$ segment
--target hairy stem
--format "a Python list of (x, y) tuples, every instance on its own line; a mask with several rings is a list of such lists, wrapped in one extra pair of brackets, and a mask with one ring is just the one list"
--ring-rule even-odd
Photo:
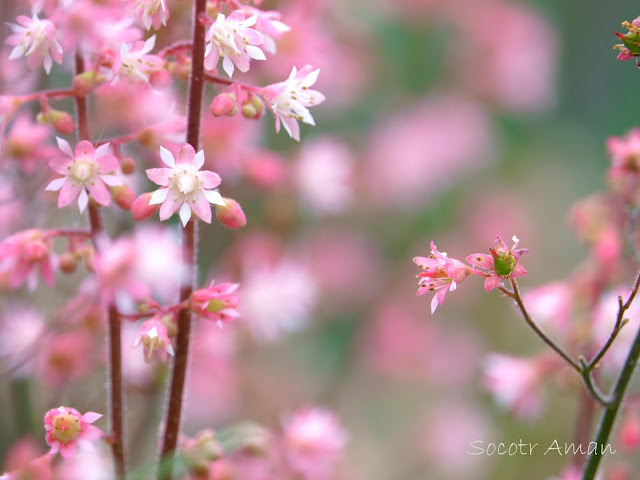
[[(108, 374), (109, 378), (109, 413), (111, 433), (111, 442), (116, 474), (119, 478), (124, 479), (126, 475), (126, 470), (124, 454), (124, 434), (122, 378), (122, 356), (120, 319), (115, 304), (111, 303), (107, 306), (108, 316), (109, 362)], [(89, 202), (88, 208), (91, 236), (96, 254), (100, 251), (102, 239), (104, 233), (99, 208), (94, 202)], [(80, 140), (90, 140), (87, 105), (86, 98), (76, 96), (75, 101), (78, 125), (78, 132)], [(77, 51), (75, 56), (76, 66), (76, 73), (81, 73), (85, 71), (84, 59), (81, 52)]]
[[(177, 444), (180, 426), (183, 397), (188, 358), (191, 323), (191, 312), (186, 308), (179, 310), (178, 319), (178, 330), (176, 342), (175, 358), (173, 367), (164, 434), (161, 451), (161, 463), (165, 462), (167, 468), (161, 469), (158, 474), (158, 478), (164, 480), (170, 480), (173, 475), (172, 460)], [(193, 22), (192, 61), (188, 97), (187, 142), (197, 151), (199, 143), (202, 96), (204, 83), (204, 74), (205, 26), (200, 20), (206, 9), (206, 0), (195, 0), (193, 15)], [(185, 302), (190, 296), (193, 290), (196, 259), (196, 229), (195, 220), (190, 220), (183, 230), (182, 241), (183, 261), (189, 270), (185, 276), (180, 291), (180, 302)]]

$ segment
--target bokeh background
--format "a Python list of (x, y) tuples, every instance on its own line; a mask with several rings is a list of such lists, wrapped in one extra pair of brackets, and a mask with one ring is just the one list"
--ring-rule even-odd
[[(428, 255), (431, 240), (455, 258), (489, 250), (497, 233), (507, 239), (516, 234), (531, 253), (522, 259), (530, 274), (520, 281), (523, 289), (565, 277), (586, 253), (569, 226), (568, 211), (576, 200), (603, 187), (608, 164), (604, 140), (636, 126), (638, 69), (616, 60), (614, 31), (639, 13), (634, 1), (584, 2), (473, 0), (284, 0), (263, 5), (277, 7), (293, 30), (278, 43), (278, 56), (253, 68), (247, 79), (263, 85), (284, 79), (292, 65), (314, 64), (322, 70), (316, 87), (328, 97), (314, 112), (317, 127), (303, 127), (301, 144), (274, 133), (271, 116), (253, 122), (239, 117), (204, 120), (202, 141), (210, 168), (222, 174), (223, 194), (238, 199), (248, 215), (248, 227), (238, 231), (206, 226), (200, 229), (200, 278), (241, 282), (242, 319), (223, 329), (204, 321), (197, 321), (184, 426), (188, 434), (208, 426), (224, 431), (247, 420), (277, 430), (285, 413), (313, 404), (333, 408), (350, 434), (349, 444), (334, 478), (353, 480), (544, 479), (560, 473), (570, 459), (554, 455), (488, 457), (466, 455), (471, 441), (540, 443), (571, 442), (577, 413), (577, 388), (569, 380), (549, 386), (546, 407), (535, 419), (521, 419), (499, 406), (483, 386), (482, 365), (492, 351), (522, 356), (543, 350), (541, 344), (510, 305), (495, 292), (487, 295), (479, 282), (470, 277), (432, 317), (429, 296), (416, 297), (414, 255)], [(31, 435), (43, 446), (40, 415), (51, 407), (73, 403), (80, 410), (104, 411), (105, 384), (102, 334), (87, 327), (82, 351), (73, 359), (42, 343), (17, 373), (11, 348), (29, 324), (53, 326), (87, 272), (60, 279), (53, 290), (41, 285), (33, 295), (27, 289), (3, 293), (0, 348), (0, 397), (0, 458), (18, 438)], [(167, 373), (163, 365), (143, 366), (140, 351), (130, 349), (127, 376), (132, 462), (141, 466), (153, 459)], [(16, 194), (15, 168), (6, 149), (0, 162), (5, 203), (0, 218), (1, 237), (31, 226), (85, 225), (79, 212), (55, 212), (55, 199), (42, 193), (49, 172), (39, 170), (20, 179), (35, 186), (28, 198)], [(154, 218), (136, 238), (149, 275), (169, 299), (176, 277), (170, 254), (176, 243), (177, 224), (162, 231)], [(0, 82), (3, 95), (68, 84), (71, 76), (58, 66), (48, 79), (24, 70), (21, 62), (9, 62), (4, 48)], [(93, 101), (94, 134), (102, 137), (167, 114), (164, 106), (149, 107), (148, 117), (116, 109), (103, 114), (107, 101)], [(177, 37), (189, 16), (189, 2), (169, 2), (175, 22), (157, 36), (160, 47)], [(134, 222), (125, 212), (106, 214), (111, 235), (130, 233)], [(10, 21), (24, 11), (20, 1), (1, 0), (2, 21)], [(137, 193), (151, 189), (138, 169), (129, 181)], [(151, 155), (135, 143), (126, 152), (144, 165)], [(126, 337), (133, 341), (137, 328), (126, 324)], [(177, 99), (185, 85), (175, 82)], [(217, 90), (207, 87), (209, 102)]]

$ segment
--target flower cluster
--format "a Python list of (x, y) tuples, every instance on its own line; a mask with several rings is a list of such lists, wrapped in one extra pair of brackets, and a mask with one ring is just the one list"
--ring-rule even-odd
[(490, 249), (490, 255), (481, 253), (472, 254), (466, 257), (467, 262), (477, 268), (472, 268), (459, 260), (449, 258), (445, 252), (439, 252), (432, 241), (431, 246), (431, 255), (427, 257), (415, 257), (413, 260), (423, 272), (416, 275), (420, 279), (417, 295), (422, 295), (432, 291), (436, 292), (431, 303), (431, 312), (434, 313), (438, 305), (442, 305), (447, 292), (455, 290), (460, 283), (470, 274), (479, 275), (485, 277), (485, 288), (488, 292), (502, 285), (506, 280), (519, 278), (527, 273), (526, 269), (518, 262), (523, 253), (527, 253), (528, 249), (515, 249), (519, 241), (515, 236), (513, 237), (514, 245), (510, 250), (500, 236), (496, 237), (495, 247)]

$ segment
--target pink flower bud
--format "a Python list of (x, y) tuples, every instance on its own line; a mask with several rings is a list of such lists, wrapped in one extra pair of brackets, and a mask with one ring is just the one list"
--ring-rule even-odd
[(160, 69), (162, 70), (157, 70), (153, 72), (149, 75), (149, 82), (151, 86), (157, 89), (162, 89), (167, 88), (171, 86), (172, 80), (170, 73), (164, 69)]
[(264, 105), (260, 99), (256, 96), (251, 96), (249, 100), (242, 105), (241, 111), (243, 116), (248, 119), (259, 119), (263, 115), (264, 109)]
[(127, 211), (131, 210), (132, 206), (136, 200), (135, 196), (131, 189), (126, 185), (121, 185), (117, 186), (110, 187), (111, 194), (114, 201), (120, 208)]
[(211, 111), (212, 115), (216, 117), (225, 116), (234, 116), (237, 112), (236, 95), (232, 93), (223, 93), (215, 97), (211, 105)]
[(136, 165), (136, 163), (134, 159), (130, 157), (125, 157), (120, 160), (120, 165), (122, 173), (128, 175), (134, 173)]
[(133, 203), (131, 209), (135, 221), (140, 221), (145, 220), (149, 218), (155, 214), (159, 210), (159, 205), (149, 205), (152, 196), (152, 192), (146, 192), (139, 196)]
[(75, 95), (83, 97), (89, 94), (96, 85), (104, 82), (106, 78), (105, 75), (98, 73), (94, 71), (88, 71), (82, 73), (75, 76), (73, 80), (73, 90)]
[(29, 262), (38, 262), (42, 260), (50, 253), (48, 245), (40, 238), (36, 238), (31, 241), (26, 243), (23, 248), (23, 255), (25, 259)]
[(246, 217), (239, 203), (233, 199), (229, 198), (222, 198), (225, 204), (224, 206), (216, 205), (216, 217), (222, 224), (228, 228), (233, 229), (244, 227), (247, 222)]
[(60, 269), (63, 273), (70, 274), (74, 272), (77, 268), (78, 263), (76, 255), (69, 252), (66, 252), (59, 256), (59, 260), (58, 264)]
[(49, 109), (38, 114), (37, 120), (42, 123), (50, 123), (58, 133), (65, 135), (71, 135), (75, 130), (75, 123), (72, 117), (69, 113), (59, 110)]

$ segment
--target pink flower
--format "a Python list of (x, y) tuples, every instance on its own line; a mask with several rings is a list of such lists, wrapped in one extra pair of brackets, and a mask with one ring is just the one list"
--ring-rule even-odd
[(284, 419), (283, 424), (284, 431), (283, 440), (286, 458), (291, 468), (306, 478), (315, 478), (322, 477), (328, 474), (331, 467), (340, 456), (348, 440), (348, 435), (333, 412), (324, 408), (316, 407), (301, 410)]
[(141, 21), (147, 30), (153, 26), (154, 29), (159, 29), (161, 25), (165, 25), (169, 17), (169, 11), (166, 4), (166, 0), (128, 0), (129, 5), (135, 9)]
[(636, 175), (640, 170), (640, 126), (630, 130), (626, 136), (622, 137), (609, 137), (606, 142), (607, 150), (611, 160), (612, 173), (619, 172), (635, 173)]
[(313, 70), (313, 66), (307, 65), (298, 71), (294, 66), (288, 79), (283, 82), (273, 84), (263, 88), (262, 95), (276, 119), (276, 132), (279, 132), (281, 121), (289, 136), (296, 140), (300, 141), (299, 121), (312, 125), (316, 124), (307, 107), (316, 106), (324, 101), (325, 97), (319, 92), (308, 88), (315, 84), (319, 74), (319, 69)]
[(556, 368), (556, 364), (547, 357), (527, 358), (520, 358), (499, 354), (492, 354), (487, 357), (484, 366), (484, 383), (487, 389), (495, 396), (498, 403), (520, 417), (527, 418), (532, 418), (539, 415), (542, 407), (541, 386), (544, 379), (548, 372)]
[(26, 113), (20, 113), (13, 123), (10, 131), (7, 135), (3, 147), (3, 156), (19, 162), (21, 169), (26, 173), (33, 173), (34, 171), (44, 159), (51, 156), (56, 151), (46, 143), (50, 133), (50, 129), (48, 126), (38, 123), (32, 121)]
[(232, 283), (222, 283), (215, 286), (213, 280), (208, 288), (195, 291), (192, 295), (190, 301), (191, 309), (195, 314), (218, 322), (235, 320), (240, 315), (237, 309), (239, 302), (238, 296), (234, 293), (240, 284)]
[(104, 144), (95, 149), (91, 143), (85, 140), (78, 143), (74, 153), (66, 140), (56, 136), (57, 143), (61, 151), (65, 153), (68, 158), (55, 158), (50, 161), (50, 166), (55, 172), (65, 176), (54, 180), (46, 187), (46, 191), (60, 191), (58, 202), (58, 209), (68, 205), (77, 199), (80, 212), (84, 211), (89, 201), (88, 192), (95, 201), (104, 206), (109, 206), (111, 198), (107, 186), (117, 186), (122, 184), (116, 176), (108, 174), (117, 169), (118, 161), (116, 157), (108, 154), (109, 150), (109, 143)]
[(119, 56), (114, 59), (112, 69), (116, 76), (111, 83), (116, 84), (121, 78), (131, 83), (145, 84), (149, 84), (151, 75), (162, 70), (164, 66), (164, 61), (160, 56), (147, 54), (154, 48), (155, 44), (156, 36), (154, 35), (144, 41), (139, 41), (133, 44), (122, 43)]
[[(166, 362), (168, 355), (174, 356), (174, 350), (168, 332), (167, 327), (164, 322), (165, 318), (161, 316), (156, 316), (142, 323), (137, 338), (134, 343), (135, 348), (142, 342), (144, 349), (144, 360), (149, 363), (159, 354), (161, 362)], [(165, 321), (173, 322), (172, 315), (167, 315)]]
[(514, 245), (510, 250), (499, 235), (496, 237), (496, 247), (490, 249), (491, 255), (478, 253), (467, 256), (466, 260), (473, 265), (479, 268), (486, 270), (485, 288), (488, 293), (507, 279), (514, 279), (526, 275), (527, 273), (526, 269), (518, 263), (522, 254), (530, 252), (526, 249), (515, 249), (519, 241), (517, 237), (513, 236)]
[(15, 47), (8, 58), (11, 60), (23, 56), (27, 56), (27, 62), (30, 68), (35, 69), (42, 63), (47, 74), (50, 72), (52, 65), (52, 60), (59, 64), (62, 62), (62, 57), (63, 49), (56, 39), (56, 30), (54, 24), (50, 21), (45, 19), (41, 20), (34, 14), (32, 18), (21, 15), (16, 18), (20, 25), (12, 24), (7, 24), (14, 33), (6, 39), (6, 43)]
[(34, 268), (38, 267), (45, 282), (51, 287), (54, 283), (55, 256), (51, 249), (51, 241), (41, 229), (29, 229), (10, 236), (0, 243), (0, 272), (9, 272), (9, 288), (16, 288), (27, 282), (30, 289), (35, 289), (38, 278)]
[(62, 406), (58, 408), (50, 410), (44, 415), (44, 424), (46, 432), (46, 442), (51, 447), (50, 454), (60, 453), (64, 459), (68, 460), (72, 458), (75, 454), (78, 445), (84, 450), (93, 451), (93, 447), (89, 441), (98, 439), (103, 436), (103, 432), (96, 427), (90, 424), (103, 416), (94, 412), (87, 412), (82, 416), (77, 410)]
[(472, 270), (459, 260), (449, 258), (445, 252), (439, 252), (432, 240), (431, 245), (431, 250), (432, 254), (428, 257), (415, 257), (413, 260), (423, 272), (416, 276), (420, 279), (417, 295), (422, 295), (431, 291), (436, 291), (431, 303), (431, 313), (433, 314), (438, 306), (443, 304), (447, 291), (454, 291), (459, 283), (461, 283)]
[(75, 330), (48, 338), (39, 351), (37, 362), (37, 375), (41, 382), (52, 387), (59, 388), (72, 381), (84, 378), (90, 374), (92, 369), (97, 365), (94, 353), (97, 349), (94, 337), (85, 330)]
[(250, 59), (265, 60), (264, 52), (257, 46), (263, 44), (263, 37), (261, 33), (251, 27), (255, 25), (257, 20), (257, 15), (246, 18), (244, 11), (236, 10), (226, 18), (224, 14), (219, 13), (215, 21), (210, 27), (204, 39), (208, 42), (206, 46), (204, 65), (207, 70), (215, 70), (220, 57), (223, 57), (223, 68), (231, 78), (236, 65), (241, 72), (247, 72), (250, 67)]
[(225, 205), (218, 191), (212, 190), (220, 184), (221, 180), (217, 173), (209, 171), (199, 171), (205, 161), (203, 149), (196, 153), (191, 145), (185, 144), (180, 150), (176, 161), (170, 151), (163, 147), (160, 148), (160, 154), (163, 161), (169, 168), (155, 168), (146, 170), (147, 176), (155, 183), (163, 187), (154, 192), (150, 201), (150, 205), (161, 204), (159, 215), (161, 220), (166, 220), (178, 210), (183, 226), (187, 225), (193, 211), (203, 222), (211, 223), (212, 216), (210, 204)]

